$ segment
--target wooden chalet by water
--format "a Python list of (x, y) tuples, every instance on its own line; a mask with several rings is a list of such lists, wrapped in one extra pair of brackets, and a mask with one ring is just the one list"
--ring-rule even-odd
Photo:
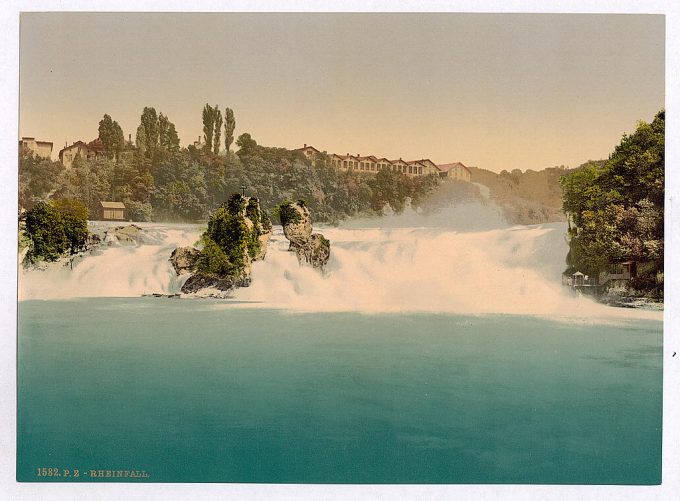
[(102, 201), (100, 202), (101, 210), (101, 220), (121, 221), (125, 220), (124, 216), (125, 206), (122, 202)]

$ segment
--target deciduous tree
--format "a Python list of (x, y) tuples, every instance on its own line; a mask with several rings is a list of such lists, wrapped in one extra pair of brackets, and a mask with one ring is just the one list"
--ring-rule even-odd
[(98, 136), (104, 147), (106, 154), (109, 159), (115, 158), (118, 159), (124, 146), (124, 137), (122, 129), (117, 121), (113, 121), (109, 115), (105, 114), (103, 118), (99, 123), (98, 131), (99, 135)]
[(205, 147), (210, 151), (213, 147), (213, 140), (215, 121), (216, 116), (215, 109), (207, 103), (206, 103), (203, 109), (202, 113), (204, 140)]
[(233, 111), (229, 108), (225, 108), (225, 121), (224, 125), (225, 131), (225, 147), (228, 153), (230, 150), (230, 148), (234, 140), (234, 132), (236, 123)]
[[(157, 111), (152, 107), (145, 107), (141, 116), (141, 124), (137, 131), (136, 143), (144, 152), (147, 157), (152, 158), (159, 144), (159, 125)], [(140, 134), (141, 130), (144, 132)]]
[(159, 143), (161, 147), (169, 151), (177, 151), (179, 148), (179, 139), (174, 124), (163, 113), (159, 113), (158, 119), (159, 137)]
[(220, 147), (221, 143), (221, 130), (223, 121), (221, 111), (219, 110), (217, 105), (215, 105), (214, 109), (214, 131), (213, 146), (213, 150), (215, 154), (219, 154)]

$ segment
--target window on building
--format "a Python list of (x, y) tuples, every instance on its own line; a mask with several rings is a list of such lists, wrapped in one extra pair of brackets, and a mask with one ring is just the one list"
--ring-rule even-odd
[(424, 168), (420, 167), (418, 169), (418, 174), (422, 175), (423, 173), (423, 169)]

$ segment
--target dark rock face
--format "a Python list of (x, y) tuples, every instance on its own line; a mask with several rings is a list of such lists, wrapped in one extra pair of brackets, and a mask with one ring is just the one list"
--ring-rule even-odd
[(312, 225), (310, 212), (303, 202), (298, 201), (286, 204), (282, 204), (279, 208), (284, 235), (290, 242), (289, 251), (295, 252), (299, 262), (305, 262), (316, 268), (323, 270), (330, 257), (330, 243), (323, 235), (316, 233), (312, 233)]
[(179, 247), (173, 251), (169, 259), (177, 275), (181, 275), (185, 273), (194, 273), (197, 260), (200, 255), (200, 251), (198, 249), (191, 247)]
[(294, 251), (299, 261), (303, 261), (311, 265), (315, 268), (323, 269), (327, 263), (330, 257), (330, 241), (320, 234), (315, 233), (310, 235), (309, 239), (304, 244), (298, 244), (291, 241), (289, 250)]
[(219, 291), (228, 292), (238, 287), (246, 287), (250, 285), (250, 277), (229, 277), (221, 278), (209, 275), (205, 275), (199, 273), (189, 277), (180, 290), (186, 294), (194, 294), (206, 289), (215, 289)]

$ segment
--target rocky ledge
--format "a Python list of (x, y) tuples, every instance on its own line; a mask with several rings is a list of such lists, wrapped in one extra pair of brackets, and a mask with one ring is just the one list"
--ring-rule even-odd
[(312, 233), (312, 224), (310, 212), (303, 201), (285, 202), (278, 206), (278, 210), (285, 237), (290, 241), (289, 251), (295, 252), (299, 262), (305, 262), (316, 268), (323, 270), (330, 257), (330, 242), (322, 234)]

